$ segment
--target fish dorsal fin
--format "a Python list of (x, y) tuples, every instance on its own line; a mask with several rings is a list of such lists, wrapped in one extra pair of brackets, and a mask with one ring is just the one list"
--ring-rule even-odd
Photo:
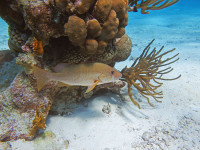
[(58, 82), (57, 86), (59, 87), (70, 86), (72, 85), (70, 85), (62, 82)]
[(87, 93), (93, 90), (99, 82), (99, 80), (96, 80), (90, 87), (89, 85), (85, 93)]

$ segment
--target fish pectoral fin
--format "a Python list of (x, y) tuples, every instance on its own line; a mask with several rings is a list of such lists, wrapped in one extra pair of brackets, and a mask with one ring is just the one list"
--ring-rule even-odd
[(87, 93), (93, 90), (99, 82), (99, 80), (97, 80), (94, 82), (95, 83), (90, 86), (89, 85), (85, 93)]
[(57, 86), (59, 87), (70, 86), (72, 85), (70, 85), (62, 82), (58, 82)]
[(101, 79), (105, 77), (106, 76), (102, 73), (98, 76), (98, 81), (101, 82), (103, 81)]

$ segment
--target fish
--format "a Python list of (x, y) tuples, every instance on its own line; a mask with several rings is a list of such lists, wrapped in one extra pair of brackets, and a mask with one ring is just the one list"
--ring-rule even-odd
[(118, 80), (122, 77), (122, 74), (114, 68), (106, 64), (100, 63), (91, 63), (75, 64), (71, 64), (61, 63), (54, 67), (54, 69), (52, 69), (56, 72), (50, 72), (40, 68), (36, 66), (32, 66), (33, 68), (33, 73), (37, 81), (37, 88), (38, 92), (50, 81), (57, 81), (62, 84), (68, 86), (86, 86), (88, 87), (85, 93), (87, 93), (91, 91), (98, 85), (107, 83), (114, 82)]

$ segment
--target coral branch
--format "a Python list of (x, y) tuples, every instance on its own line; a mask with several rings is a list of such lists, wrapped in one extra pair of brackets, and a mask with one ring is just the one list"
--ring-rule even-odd
[[(121, 80), (127, 82), (128, 84), (128, 93), (131, 100), (140, 110), (140, 107), (139, 103), (134, 100), (132, 96), (132, 88), (130, 87), (134, 86), (142, 96), (146, 98), (148, 102), (151, 106), (155, 106), (151, 103), (149, 98), (152, 97), (155, 101), (160, 102), (158, 99), (162, 98), (163, 93), (162, 91), (158, 92), (156, 92), (157, 89), (162, 86), (163, 83), (158, 82), (158, 80), (173, 80), (177, 79), (181, 77), (181, 74), (177, 77), (170, 79), (166, 79), (161, 77), (166, 74), (167, 74), (173, 70), (173, 68), (169, 67), (162, 69), (159, 68), (162, 67), (167, 66), (179, 60), (179, 58), (175, 58), (179, 55), (177, 54), (175, 55), (166, 59), (162, 60), (163, 56), (164, 56), (174, 51), (176, 49), (173, 49), (163, 53), (161, 53), (164, 47), (163, 45), (160, 50), (158, 51), (157, 52), (155, 47), (150, 53), (150, 46), (153, 42), (155, 40), (152, 40), (143, 51), (141, 55), (134, 61), (130, 68), (125, 67), (121, 72), (123, 76)], [(153, 85), (156, 84), (158, 85)]]
[(129, 10), (127, 11), (137, 11), (137, 9), (141, 9), (141, 13), (144, 14), (149, 14), (149, 11), (146, 10), (159, 10), (170, 6), (178, 2), (180, 0), (165, 0), (167, 1), (163, 0), (141, 0), (140, 4), (139, 2), (138, 4), (138, 0), (129, 0)]

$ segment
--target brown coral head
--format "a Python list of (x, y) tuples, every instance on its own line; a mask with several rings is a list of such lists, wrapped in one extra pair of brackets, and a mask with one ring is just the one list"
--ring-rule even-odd
[(83, 14), (87, 12), (88, 12), (88, 11), (90, 8), (95, 2), (95, 0), (79, 0), (75, 3), (77, 3), (77, 9), (76, 7), (78, 14)]
[(97, 50), (98, 46), (98, 42), (96, 40), (92, 39), (88, 39), (86, 42), (86, 52), (89, 54), (95, 54)]
[[(9, 38), (9, 46), (15, 51), (25, 53), (31, 53), (36, 54), (33, 56), (42, 55), (42, 60), (40, 56), (35, 58), (42, 62), (49, 65), (46, 58), (58, 61), (55, 63), (66, 62), (70, 63), (79, 62), (86, 62), (91, 56), (91, 54), (101, 58), (99, 61), (109, 64), (111, 59), (115, 56), (114, 47), (116, 47), (114, 40), (117, 38), (121, 38), (125, 32), (125, 27), (128, 22), (128, 15), (127, 11), (128, 7), (128, 0), (30, 0), (27, 1), (23, 0), (17, 0), (12, 3), (12, 8), (16, 8), (17, 16), (19, 13), (23, 26), (19, 26), (10, 30)], [(33, 44), (33, 51), (28, 47), (32, 41), (31, 37), (36, 37), (32, 44)], [(7, 18), (13, 19), (11, 15)], [(12, 23), (11, 27), (16, 27)], [(109, 56), (106, 61), (105, 56)], [(24, 34), (26, 38), (22, 38)], [(60, 43), (61, 39), (64, 43)], [(74, 58), (78, 59), (74, 62)], [(105, 57), (102, 60), (102, 55)], [(78, 60), (81, 56), (81, 60)]]
[(100, 37), (98, 38), (102, 40), (108, 41), (114, 38), (118, 31), (119, 21), (119, 20), (116, 15), (116, 12), (113, 10), (111, 10), (110, 15), (109, 13), (108, 19), (103, 25), (102, 33)]
[(99, 54), (103, 54), (103, 52), (104, 52), (107, 45), (108, 44), (104, 41), (100, 41), (98, 45), (97, 53)]
[(71, 41), (73, 45), (78, 45), (76, 46), (84, 47), (85, 42), (87, 34), (86, 26), (85, 21), (77, 16), (70, 16), (67, 23), (64, 27), (65, 27), (65, 33), (68, 37), (70, 41)]
[(99, 22), (95, 19), (91, 19), (93, 20), (89, 20), (87, 23), (87, 37), (94, 38), (98, 37), (101, 33), (101, 26)]
[(116, 13), (118, 18), (119, 18), (119, 20), (123, 19), (126, 12), (127, 11), (126, 2), (122, 0), (112, 0), (112, 9), (115, 10)]
[(112, 0), (97, 0), (96, 4), (95, 5), (94, 12), (94, 16), (101, 22), (102, 22), (106, 21), (111, 9), (112, 5)]

